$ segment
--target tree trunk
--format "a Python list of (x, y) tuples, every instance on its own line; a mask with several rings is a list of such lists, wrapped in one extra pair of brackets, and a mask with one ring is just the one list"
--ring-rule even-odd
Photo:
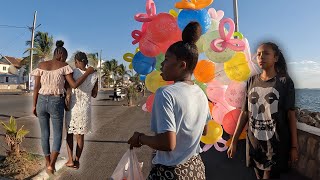
[(128, 96), (127, 98), (128, 102), (128, 106), (132, 106), (133, 104), (133, 100), (131, 96)]
[(11, 154), (18, 157), (20, 156), (20, 145), (17, 143), (15, 143), (11, 145), (11, 150), (10, 154)]

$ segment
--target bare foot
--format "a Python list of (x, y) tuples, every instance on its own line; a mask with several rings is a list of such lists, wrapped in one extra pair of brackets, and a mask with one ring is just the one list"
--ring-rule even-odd
[(68, 160), (65, 164), (65, 166), (70, 167), (74, 167), (74, 163), (73, 160)]
[(46, 173), (49, 175), (53, 175), (55, 171), (55, 169), (50, 166), (49, 165), (46, 169)]

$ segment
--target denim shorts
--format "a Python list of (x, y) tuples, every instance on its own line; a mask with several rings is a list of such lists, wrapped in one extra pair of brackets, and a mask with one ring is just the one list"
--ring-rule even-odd
[(64, 112), (65, 98), (64, 96), (44, 95), (39, 94), (38, 97), (36, 108), (37, 114), (39, 121), (41, 132), (41, 144), (43, 151), (44, 155), (47, 156), (51, 154), (50, 151), (50, 145), (49, 141), (50, 135), (50, 119), (52, 124), (53, 132), (53, 140), (52, 151), (58, 152), (59, 153), (61, 147), (63, 126)]

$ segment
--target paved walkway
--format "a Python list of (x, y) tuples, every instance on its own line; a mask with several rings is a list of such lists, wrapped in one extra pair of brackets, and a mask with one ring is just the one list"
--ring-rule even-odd
[[(141, 107), (146, 98), (140, 102), (139, 106), (132, 107), (122, 106), (127, 101), (114, 102), (109, 99), (108, 94), (100, 93), (97, 99), (93, 101), (93, 133), (85, 137), (85, 146), (81, 161), (80, 169), (76, 170), (62, 166), (61, 168), (52, 179), (64, 179), (62, 180), (83, 179), (108, 179), (114, 170), (118, 162), (129, 146), (125, 143), (135, 130), (146, 133), (150, 133), (149, 128), (150, 114), (142, 111)], [(218, 152), (213, 148), (201, 155), (206, 167), (206, 175), (208, 180), (251, 180), (255, 179), (252, 169), (245, 167), (245, 143), (243, 140), (238, 147), (238, 151), (234, 159), (228, 159), (225, 152)], [(28, 116), (23, 118), (18, 118), (18, 124), (23, 125), (31, 131), (23, 143), (23, 147), (32, 152), (41, 154), (40, 137), (39, 126), (36, 117)], [(151, 149), (145, 146), (137, 150), (137, 155), (139, 160), (144, 162), (143, 174), (146, 176), (150, 170)], [(304, 178), (295, 173), (291, 173), (281, 178), (283, 179), (290, 179), (303, 180)], [(67, 158), (66, 145), (65, 140), (63, 142), (60, 157)], [(0, 149), (0, 155), (5, 153)], [(4, 133), (1, 128), (0, 133)], [(0, 139), (0, 143), (4, 142)]]

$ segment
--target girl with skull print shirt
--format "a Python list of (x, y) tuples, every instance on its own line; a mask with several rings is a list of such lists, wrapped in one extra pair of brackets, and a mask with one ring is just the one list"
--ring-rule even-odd
[(232, 158), (236, 150), (237, 141), (239, 136), (248, 121), (247, 140), (247, 166), (253, 166), (256, 173), (257, 179), (280, 178), (280, 172), (288, 170), (288, 162), (295, 162), (298, 160), (297, 145), (297, 136), (295, 112), (295, 96), (294, 83), (288, 75), (286, 69), (286, 64), (282, 54), (277, 45), (273, 43), (263, 43), (258, 49), (257, 55), (258, 63), (263, 72), (250, 78), (247, 82), (246, 97), (233, 139), (228, 151), (228, 156)]

